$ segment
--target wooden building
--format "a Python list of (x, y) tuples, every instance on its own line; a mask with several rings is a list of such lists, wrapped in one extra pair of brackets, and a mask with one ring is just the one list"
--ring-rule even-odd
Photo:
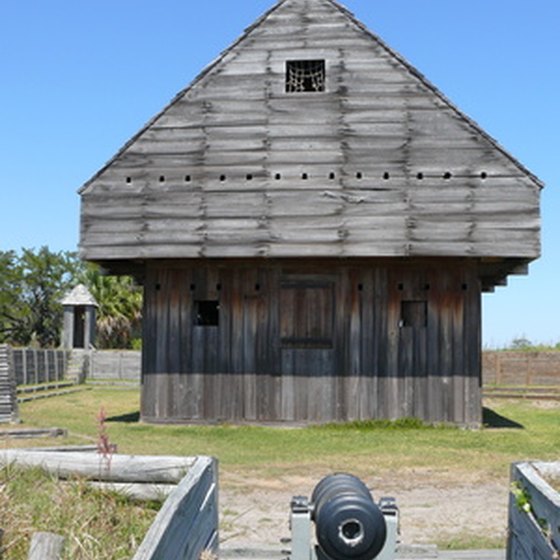
[(63, 309), (63, 318), (62, 347), (66, 349), (89, 349), (94, 346), (96, 335), (96, 317), (98, 304), (85, 285), (79, 284), (65, 295), (61, 302)]
[(153, 422), (210, 421), (267, 421), (308, 422), (413, 416), (427, 420), (474, 424), (481, 421), (481, 292), (505, 283), (508, 275), (523, 273), (540, 252), (540, 182), (418, 72), (334, 0), (281, 0), (128, 142), (81, 190), (81, 256), (101, 264), (111, 274), (134, 274), (144, 283), (145, 295), (141, 419)]

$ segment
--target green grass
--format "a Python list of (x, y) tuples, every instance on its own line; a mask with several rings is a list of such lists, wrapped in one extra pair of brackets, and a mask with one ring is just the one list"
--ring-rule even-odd
[[(398, 480), (401, 473), (425, 469), (453, 481), (499, 481), (507, 488), (511, 462), (533, 459), (557, 460), (560, 447), (560, 408), (542, 405), (528, 401), (488, 401), (485, 416), (488, 426), (480, 430), (467, 430), (446, 426), (427, 426), (415, 420), (406, 419), (398, 422), (359, 422), (302, 428), (281, 428), (225, 425), (207, 426), (156, 426), (138, 423), (139, 397), (138, 390), (101, 387), (56, 398), (24, 403), (19, 410), (25, 426), (44, 427), (65, 427), (70, 433), (65, 443), (83, 444), (96, 441), (98, 428), (96, 418), (102, 406), (106, 411), (108, 436), (121, 453), (191, 455), (211, 455), (219, 458), (222, 484), (237, 484), (246, 477), (269, 479), (284, 476), (314, 473), (318, 478), (329, 472), (345, 470), (362, 477), (385, 476)], [(499, 546), (504, 544), (490, 535), (474, 536), (467, 534), (437, 543), (443, 548)], [(0, 446), (15, 446), (46, 445), (45, 439), (40, 442), (0, 440)], [(60, 444), (51, 440), (48, 444)]]
[(4, 559), (26, 560), (31, 534), (36, 531), (57, 532), (65, 536), (64, 560), (75, 560), (130, 559), (136, 550), (152, 522), (160, 506), (155, 504), (138, 505), (114, 493), (103, 492), (89, 488), (84, 481), (78, 480), (63, 482), (37, 469), (25, 470), (10, 467), (0, 469), (0, 523), (5, 530), (4, 545)]
[(365, 475), (381, 471), (386, 472), (399, 468), (434, 466), (459, 472), (477, 470), (482, 477), (498, 477), (507, 476), (511, 462), (527, 459), (555, 460), (560, 446), (560, 409), (539, 407), (524, 401), (494, 401), (489, 404), (491, 411), (486, 416), (493, 424), (507, 427), (490, 427), (480, 430), (465, 430), (448, 426), (428, 427), (414, 420), (406, 420), (395, 423), (379, 422), (364, 422), (303, 428), (280, 428), (224, 425), (210, 426), (156, 426), (138, 423), (138, 390), (97, 388), (90, 391), (23, 404), (20, 411), (25, 425), (41, 427), (57, 426), (67, 428), (73, 443), (95, 442), (97, 433), (96, 416), (102, 407), (106, 409), (108, 431), (111, 441), (118, 444), (119, 452), (142, 454), (212, 455), (218, 457), (223, 471), (249, 468), (267, 475), (277, 470), (320, 467), (331, 469), (353, 467)]

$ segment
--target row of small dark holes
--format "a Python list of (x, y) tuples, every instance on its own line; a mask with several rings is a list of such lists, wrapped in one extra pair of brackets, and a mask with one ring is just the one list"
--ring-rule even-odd
[[(446, 180), (449, 180), (453, 178), (453, 174), (450, 172), (445, 172), (442, 177)], [(392, 177), (389, 172), (385, 172), (382, 176), (383, 180), (388, 180)], [(356, 179), (360, 180), (364, 178), (363, 172), (356, 172)], [(423, 180), (426, 176), (421, 172), (416, 175), (418, 180)], [(486, 179), (489, 175), (485, 172), (480, 172), (480, 179)], [(303, 173), (301, 177), (303, 181), (309, 179), (309, 175), (307, 173)], [(222, 183), (227, 180), (227, 176), (222, 174), (219, 178)], [(335, 173), (330, 173), (328, 177), (331, 180), (335, 180), (336, 176)], [(249, 181), (255, 177), (251, 174), (246, 174), (246, 180)], [(187, 182), (191, 182), (192, 178), (189, 174), (183, 179)], [(282, 175), (278, 173), (273, 177), (277, 180), (281, 180)], [(164, 175), (159, 177), (159, 182), (163, 183), (166, 179)], [(126, 177), (126, 183), (132, 183), (132, 177)]]
[[(431, 285), (428, 283), (426, 284), (425, 284), (423, 288), (425, 291), (429, 291), (431, 289)], [(463, 291), (467, 291), (468, 289), (468, 284), (464, 283), (460, 286)], [(404, 284), (400, 283), (398, 285), (398, 290), (400, 291), (404, 291)], [(359, 287), (360, 291), (362, 289), (361, 284)]]
[[(465, 282), (461, 286), (462, 291), (468, 291), (468, 286)], [(431, 288), (431, 284), (424, 284), (424, 291), (429, 291)], [(404, 284), (398, 284), (398, 291), (404, 291)], [(364, 288), (364, 284), (358, 284), (358, 290), (363, 292)], [(191, 283), (190, 288), (191, 292), (196, 290), (196, 285)], [(221, 284), (216, 284), (216, 291), (221, 291), (222, 287)], [(259, 292), (261, 288), (260, 284), (255, 284), (255, 290)], [(162, 286), (158, 283), (156, 286), (156, 290), (160, 290)]]
[[(425, 291), (429, 291), (431, 289), (431, 285), (429, 284), (425, 284), (423, 288)], [(464, 291), (468, 291), (468, 285), (464, 283), (464, 284), (461, 285), (461, 289)], [(400, 291), (404, 291), (404, 284), (400, 283), (399, 285), (398, 283), (398, 290)], [(363, 284), (358, 284), (358, 290), (363, 292), (364, 288)]]

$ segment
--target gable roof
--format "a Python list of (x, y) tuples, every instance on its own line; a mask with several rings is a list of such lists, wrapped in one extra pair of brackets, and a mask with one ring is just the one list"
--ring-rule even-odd
[[(426, 78), (334, 0), (281, 0), (259, 19), (121, 149), (113, 159), (82, 187), (82, 255), (92, 260), (216, 256), (403, 256), (414, 255), (477, 256), (535, 258), (540, 253), (539, 191), (543, 184), (441, 93)], [(320, 59), (326, 60), (327, 92), (320, 93), (285, 94), (285, 61)], [(119, 231), (110, 230), (119, 219)], [(113, 216), (103, 215), (109, 206)]]
[(85, 285), (81, 284), (77, 284), (73, 289), (66, 293), (60, 303), (64, 306), (87, 306), (100, 307), (94, 297)]

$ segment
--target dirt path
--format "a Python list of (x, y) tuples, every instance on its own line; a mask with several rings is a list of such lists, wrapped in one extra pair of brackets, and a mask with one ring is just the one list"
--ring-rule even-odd
[[(377, 500), (383, 496), (392, 496), (396, 498), (401, 514), (401, 540), (407, 544), (453, 542), (466, 543), (487, 540), (506, 539), (508, 483), (470, 480), (463, 479), (459, 484), (446, 476), (427, 470), (412, 470), (390, 477), (364, 478)], [(280, 539), (289, 537), (288, 521), (290, 500), (295, 494), (310, 496), (315, 485), (320, 478), (308, 476), (289, 476), (272, 479), (233, 476), (226, 473), (221, 479), (220, 503), (222, 520), (221, 540), (229, 546), (258, 545), (278, 545)]]

